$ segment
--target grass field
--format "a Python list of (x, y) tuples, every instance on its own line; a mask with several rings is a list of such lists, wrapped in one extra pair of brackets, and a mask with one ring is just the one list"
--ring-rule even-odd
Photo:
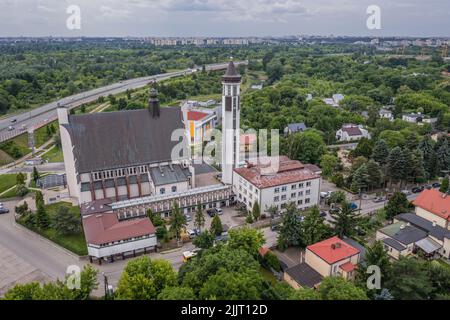
[[(78, 255), (87, 255), (87, 248), (83, 232), (81, 231), (80, 233), (71, 235), (61, 235), (57, 233), (55, 229), (50, 228), (45, 230), (33, 230), (33, 231)], [(69, 203), (64, 202), (54, 203), (56, 204), (45, 205), (46, 211), (50, 217), (50, 219), (57, 214), (59, 208), (63, 206), (67, 207), (74, 214), (80, 215), (80, 210), (78, 206), (73, 206)]]
[(16, 174), (4, 174), (0, 175), (0, 193), (1, 193), (8, 189), (12, 187), (16, 184)]
[(62, 150), (56, 147), (53, 147), (52, 149), (45, 153), (42, 157), (42, 158), (44, 161), (53, 162), (64, 162)]

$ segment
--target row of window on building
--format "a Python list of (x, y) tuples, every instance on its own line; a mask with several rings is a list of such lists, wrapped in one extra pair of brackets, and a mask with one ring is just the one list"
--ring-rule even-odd
[[(303, 191), (299, 191), (298, 193), (294, 192), (295, 193), (291, 193), (291, 199), (299, 197), (303, 197), (304, 195)], [(285, 194), (280, 196), (275, 196), (274, 198), (274, 202), (276, 202), (280, 201), (280, 197), (282, 201), (287, 199), (287, 195)], [(309, 195), (311, 194), (311, 190), (309, 189), (308, 188), (305, 192), (305, 195)]]
[[(301, 182), (303, 183), (293, 184), (291, 186), (291, 190), (296, 190), (298, 186), (298, 188), (303, 188), (305, 187), (305, 183)], [(282, 186), (281, 188), (281, 192), (286, 192), (288, 190), (288, 186)], [(274, 190), (275, 193), (279, 193), (280, 191), (280, 187), (276, 187)], [(307, 181), (309, 182), (306, 182), (306, 187), (310, 187), (311, 185), (311, 181)]]
[(93, 173), (93, 179), (95, 180), (99, 180), (117, 177), (123, 177), (128, 175), (135, 174), (147, 173), (148, 171), (148, 167), (144, 165), (142, 166), (141, 166), (126, 168), (111, 170), (107, 170)]

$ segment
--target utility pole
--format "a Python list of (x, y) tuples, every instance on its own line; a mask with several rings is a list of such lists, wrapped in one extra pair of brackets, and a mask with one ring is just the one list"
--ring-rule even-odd
[(102, 274), (104, 278), (104, 299), (107, 300), (108, 300), (108, 279), (105, 273), (103, 271)]

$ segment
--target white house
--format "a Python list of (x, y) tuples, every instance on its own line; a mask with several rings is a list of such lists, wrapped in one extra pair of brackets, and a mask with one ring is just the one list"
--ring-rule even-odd
[(348, 124), (344, 124), (336, 133), (336, 139), (341, 142), (347, 141), (346, 142), (354, 141), (358, 140), (362, 138), (366, 138), (370, 139), (370, 136), (369, 132), (360, 125)]
[(382, 108), (382, 109), (379, 110), (379, 117), (382, 119), (388, 119), (389, 121), (393, 121), (394, 119), (394, 117), (392, 111), (387, 109)]
[(410, 123), (418, 123), (423, 121), (424, 115), (419, 112), (419, 113), (404, 114), (402, 117), (402, 121), (403, 120)]
[(259, 205), (262, 212), (266, 212), (272, 205), (276, 206), (278, 210), (283, 210), (288, 202), (294, 202), (300, 210), (306, 209), (319, 203), (319, 198), (321, 178), (319, 174), (315, 172), (309, 167), (296, 160), (292, 160), (285, 156), (278, 156), (278, 165), (276, 165), (276, 157), (271, 157), (259, 159), (258, 163), (247, 162), (247, 166), (234, 169), (233, 186), (233, 190), (237, 197), (237, 201), (244, 204), (250, 211), (256, 201)]

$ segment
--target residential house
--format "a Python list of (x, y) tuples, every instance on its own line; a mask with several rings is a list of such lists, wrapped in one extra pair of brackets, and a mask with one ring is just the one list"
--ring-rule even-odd
[(366, 138), (370, 139), (370, 135), (369, 132), (360, 125), (348, 124), (344, 124), (336, 133), (336, 139), (340, 142), (349, 142), (359, 140), (362, 138)]
[(332, 98), (335, 103), (335, 104), (339, 106), (340, 102), (344, 99), (344, 95), (340, 94), (334, 94), (333, 93)]
[(294, 288), (308, 287), (312, 288), (318, 286), (324, 277), (333, 276), (342, 276), (345, 280), (350, 280), (354, 279), (356, 266), (361, 260), (361, 252), (360, 245), (354, 247), (354, 242), (334, 236), (333, 237), (308, 246), (305, 251), (304, 261), (301, 263), (285, 270), (284, 276), (284, 280)]
[(415, 205), (415, 213), (419, 216), (427, 220), (448, 230), (450, 230), (450, 196), (446, 193), (442, 193), (435, 189), (426, 189), (420, 193), (418, 197), (414, 200), (413, 204)]
[(284, 134), (287, 135), (299, 132), (303, 132), (306, 131), (307, 127), (306, 126), (303, 122), (299, 123), (291, 123), (287, 125), (288, 126), (284, 128)]
[(382, 109), (379, 110), (379, 117), (382, 119), (388, 119), (390, 121), (394, 121), (394, 117), (392, 111), (387, 109), (382, 108)]

